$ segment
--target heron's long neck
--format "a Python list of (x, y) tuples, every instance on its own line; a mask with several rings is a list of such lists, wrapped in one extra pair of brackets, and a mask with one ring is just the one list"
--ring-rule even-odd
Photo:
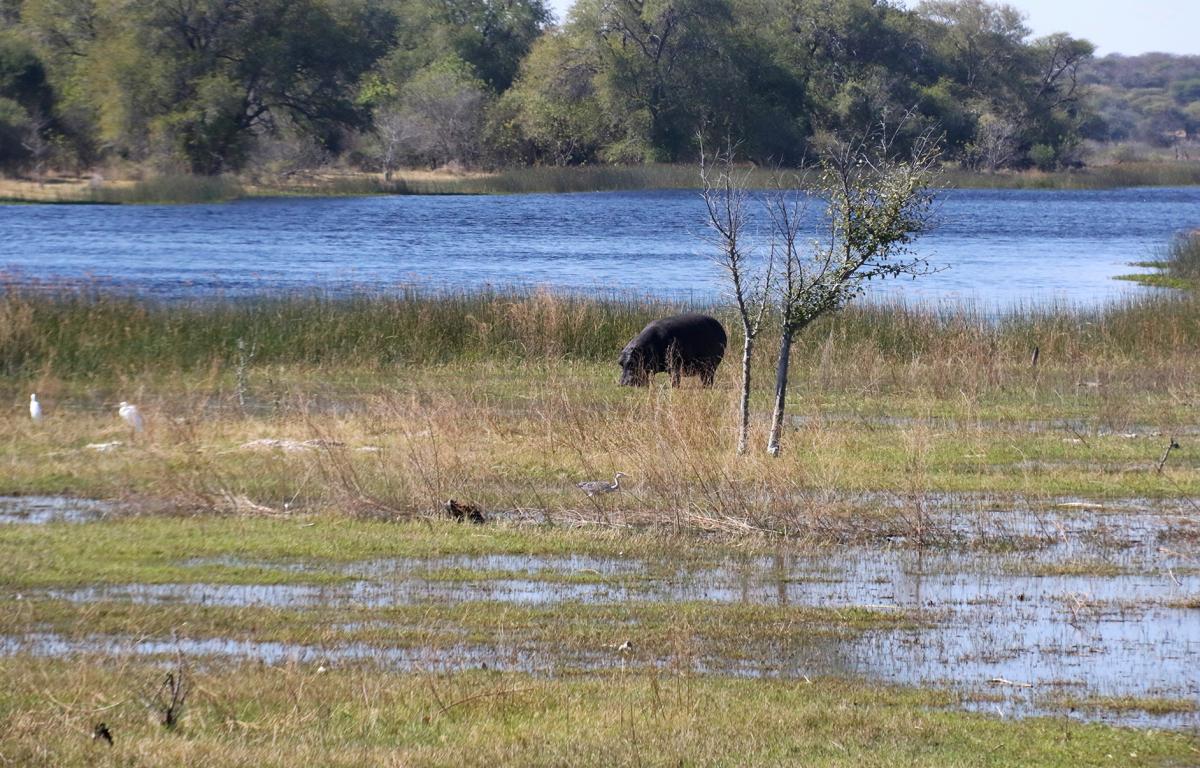
[(619, 489), (619, 481), (620, 475), (615, 475), (612, 485), (613, 490)]

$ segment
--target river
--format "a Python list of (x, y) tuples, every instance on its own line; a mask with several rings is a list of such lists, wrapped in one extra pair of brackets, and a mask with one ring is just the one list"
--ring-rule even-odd
[[(721, 289), (720, 273), (711, 260), (701, 201), (694, 190), (495, 196), (398, 196), (259, 199), (212, 205), (138, 206), (38, 205), (0, 206), (0, 267), (11, 281), (90, 282), (159, 297), (234, 296), (292, 291), (388, 291), (413, 283), (433, 289), (493, 286), (539, 286), (599, 293), (642, 294), (708, 300)], [(1149, 290), (1111, 278), (1137, 270), (1127, 264), (1156, 257), (1174, 232), (1200, 225), (1200, 188), (1140, 188), (1097, 191), (956, 190), (940, 193), (934, 228), (917, 242), (915, 251), (939, 272), (919, 279), (896, 281), (872, 289), (876, 296), (895, 294), (914, 301), (968, 301), (994, 308), (1045, 302), (1090, 305)], [(822, 211), (818, 200), (807, 211), (815, 234)]]

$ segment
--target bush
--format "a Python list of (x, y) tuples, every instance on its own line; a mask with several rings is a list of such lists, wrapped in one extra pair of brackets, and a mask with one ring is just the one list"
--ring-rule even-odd
[(1029, 157), (1034, 166), (1043, 171), (1052, 171), (1056, 168), (1057, 162), (1057, 155), (1056, 151), (1052, 146), (1045, 144), (1036, 144), (1031, 149), (1029, 153)]

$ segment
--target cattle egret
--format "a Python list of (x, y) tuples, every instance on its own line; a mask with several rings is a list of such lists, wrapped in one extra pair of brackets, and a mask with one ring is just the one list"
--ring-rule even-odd
[(611, 484), (604, 481), (590, 481), (578, 483), (577, 487), (584, 491), (590, 497), (614, 492), (620, 489), (619, 480), (622, 477), (628, 477), (623, 472), (617, 472)]
[(40, 423), (43, 418), (43, 412), (36, 394), (30, 394), (30, 404), (29, 409), (32, 420), (36, 423)]
[(119, 404), (118, 413), (121, 419), (127, 423), (135, 434), (143, 431), (144, 427), (144, 422), (142, 416), (136, 406), (124, 401)]

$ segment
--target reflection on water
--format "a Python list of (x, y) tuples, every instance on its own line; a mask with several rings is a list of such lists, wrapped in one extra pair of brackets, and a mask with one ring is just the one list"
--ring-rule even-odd
[[(706, 300), (716, 295), (719, 277), (704, 248), (703, 207), (696, 192), (687, 190), (559, 195), (390, 197), (252, 200), (220, 205), (164, 206), (0, 206), (0, 269), (37, 279), (96, 280), (159, 295), (234, 295), (308, 289), (339, 291), (414, 282), (431, 286), (543, 285), (588, 291), (648, 293)], [(991, 306), (1050, 300), (1090, 303), (1144, 290), (1110, 278), (1133, 270), (1126, 264), (1150, 258), (1178, 230), (1195, 225), (1200, 188), (1098, 191), (957, 190), (944, 192), (937, 210), (937, 227), (918, 241), (917, 252), (942, 272), (918, 280), (893, 282), (879, 289), (912, 299), (970, 298)], [(823, 206), (814, 202), (806, 212), (814, 226)]]

